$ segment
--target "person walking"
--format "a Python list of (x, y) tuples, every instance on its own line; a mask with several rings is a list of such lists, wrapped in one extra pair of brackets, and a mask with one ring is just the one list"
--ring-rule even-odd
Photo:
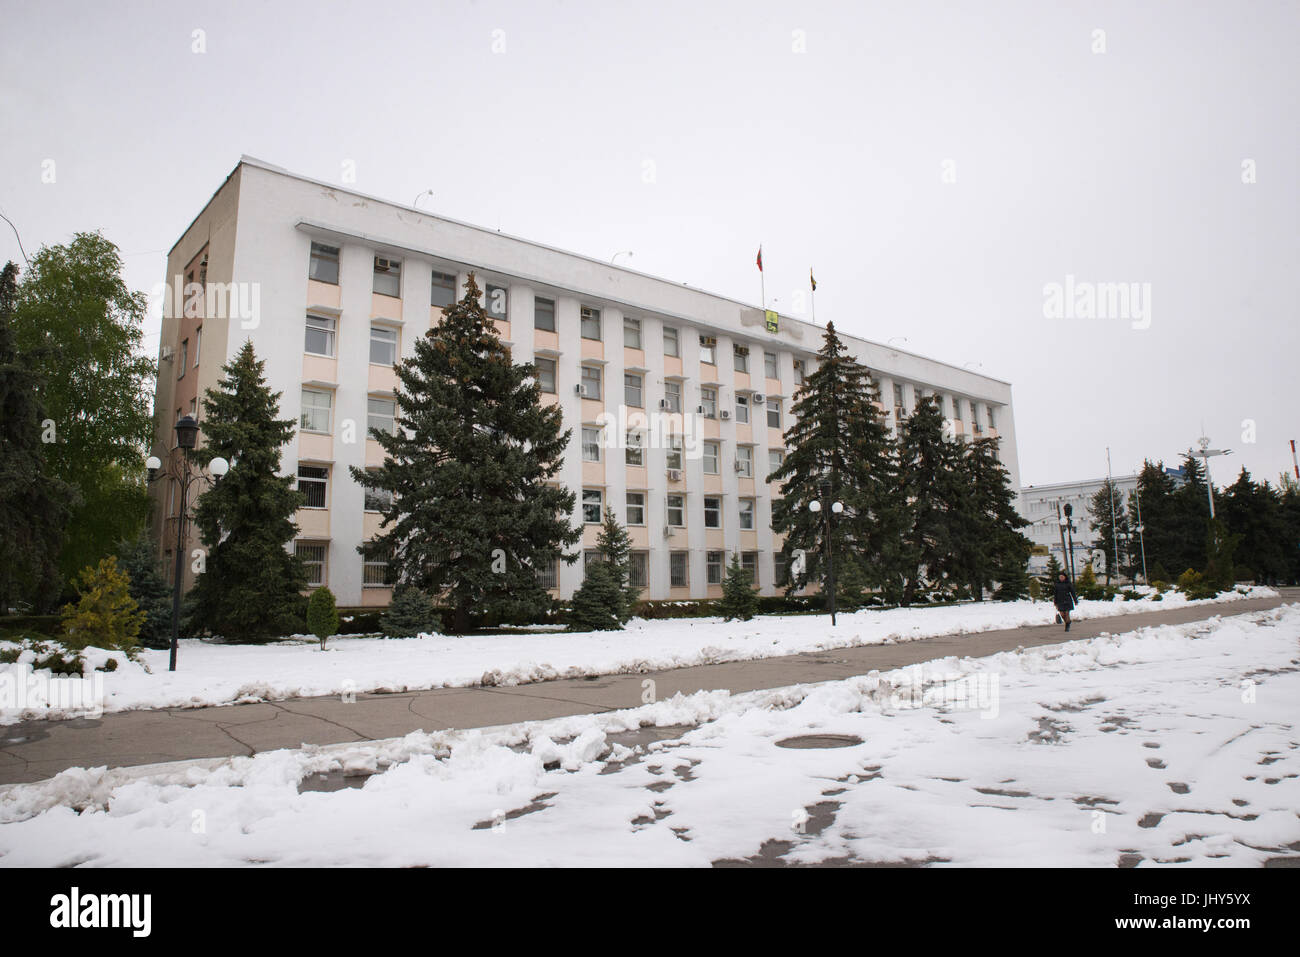
[(1054, 594), (1053, 601), (1058, 613), (1058, 620), (1064, 620), (1064, 631), (1069, 632), (1071, 623), (1070, 614), (1077, 604), (1077, 597), (1072, 584), (1068, 579), (1065, 573), (1061, 573), (1054, 587)]

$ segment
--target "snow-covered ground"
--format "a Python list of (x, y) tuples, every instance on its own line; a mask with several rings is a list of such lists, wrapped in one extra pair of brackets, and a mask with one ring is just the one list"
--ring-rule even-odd
[[(703, 692), (625, 711), (474, 731), (418, 733), (393, 741), (274, 752), (151, 771), (72, 769), (49, 781), (0, 789), (0, 866), (419, 865), (700, 865), (764, 854), (792, 863), (851, 861), (964, 865), (1257, 865), (1268, 858), (1300, 853), (1300, 751), (1296, 702), (1300, 700), (1300, 606), (1289, 607), (970, 659), (951, 659), (841, 681), (751, 693)], [(299, 792), (299, 783), (337, 769), (377, 771), (358, 788)], [(792, 735), (853, 735), (862, 743), (842, 748), (797, 750), (777, 746)], [(649, 726), (693, 725), (649, 746), (615, 744), (621, 732)]]
[[(146, 651), (133, 663), (117, 652), (118, 670), (102, 674), (103, 711), (192, 707), (349, 692), (400, 691), (485, 684), (511, 685), (563, 677), (640, 672), (726, 661), (772, 657), (812, 651), (1047, 624), (1055, 618), (1051, 603), (1022, 601), (1007, 603), (990, 602), (944, 607), (864, 611), (842, 616), (834, 630), (823, 615), (763, 616), (748, 622), (724, 622), (719, 618), (634, 621), (622, 632), (524, 634), (458, 637), (434, 635), (413, 639), (333, 638), (323, 653), (314, 639), (258, 646), (217, 644), (195, 640), (180, 643), (178, 672), (167, 672), (167, 651)], [(1272, 589), (1256, 587), (1193, 603), (1177, 592), (1167, 592), (1161, 601), (1082, 601), (1075, 617), (1086, 619), (1278, 595)], [(22, 697), (0, 695), (0, 725), (36, 718), (66, 718), (79, 712), (50, 705), (43, 688), (34, 684)], [(0, 691), (6, 680), (15, 688), (27, 681), (25, 658), (0, 668)], [(103, 651), (91, 655), (97, 665), (110, 654)]]

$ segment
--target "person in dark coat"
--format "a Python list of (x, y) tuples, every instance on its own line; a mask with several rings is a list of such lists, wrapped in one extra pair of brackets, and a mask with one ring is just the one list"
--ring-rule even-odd
[(1077, 597), (1072, 584), (1068, 579), (1065, 573), (1061, 573), (1054, 587), (1054, 593), (1053, 602), (1061, 618), (1064, 622), (1064, 631), (1069, 632), (1071, 623), (1070, 612), (1077, 604)]

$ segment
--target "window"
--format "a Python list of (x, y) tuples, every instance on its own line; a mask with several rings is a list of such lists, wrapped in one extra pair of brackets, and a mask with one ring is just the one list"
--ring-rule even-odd
[(386, 549), (377, 554), (363, 556), (363, 588), (370, 587), (390, 587), (394, 581), (394, 574), (391, 565), (391, 549)]
[(366, 488), (364, 494), (364, 511), (381, 512), (390, 507), (392, 502), (392, 493), (384, 489)]
[(795, 359), (793, 362), (793, 368), (794, 382), (798, 385), (802, 385), (804, 381), (804, 364), (802, 359)]
[(755, 504), (755, 500), (751, 498), (743, 498), (739, 500), (739, 528), (742, 530), (754, 530)]
[(738, 445), (736, 451), (736, 471), (741, 477), (748, 478), (753, 478), (753, 447), (746, 445)]
[(178, 378), (183, 378), (185, 374), (188, 364), (188, 339), (181, 341), (179, 361), (178, 363), (179, 369)]
[(630, 553), (631, 562), (629, 580), (629, 585), (638, 588), (648, 588), (648, 552), (642, 551), (634, 551)]
[(312, 354), (333, 357), (335, 353), (335, 341), (336, 319), (331, 317), (308, 315), (306, 321), (304, 352)]
[(395, 415), (395, 399), (368, 397), (367, 402), (367, 435), (371, 429), (388, 434), (395, 434), (396, 430)]
[(370, 332), (370, 363), (388, 366), (392, 366), (396, 361), (398, 336), (397, 330), (389, 327), (378, 325), (372, 325)]
[(599, 524), (602, 520), (602, 489), (584, 489), (582, 493), (582, 511), (584, 523), (593, 524)]
[(581, 310), (581, 319), (580, 326), (582, 338), (601, 341), (601, 314), (599, 309), (583, 306)]
[(379, 294), (395, 297), (400, 297), (400, 272), (401, 264), (400, 260), (393, 260), (376, 256), (374, 262), (373, 292)]
[(739, 394), (736, 395), (736, 419), (737, 423), (750, 423), (750, 407), (749, 395)]
[(644, 466), (644, 440), (642, 432), (631, 430), (626, 433), (625, 464), (629, 466)]
[(625, 373), (624, 377), (625, 383), (625, 405), (632, 408), (643, 408), (642, 394), (643, 380), (641, 375), (637, 374)]
[(720, 443), (716, 441), (705, 441), (703, 444), (703, 472), (707, 474), (719, 474)]
[(672, 527), (684, 527), (685, 505), (685, 496), (669, 494), (666, 500), (666, 520), (668, 525)]
[(540, 388), (543, 393), (556, 393), (556, 363), (554, 359), (541, 357), (536, 357), (535, 362), (538, 371), (537, 376)]
[(295, 553), (302, 561), (307, 573), (307, 585), (311, 587), (320, 587), (325, 585), (327, 581), (327, 543), (317, 542), (295, 541)]
[(679, 334), (676, 328), (664, 327), (663, 332), (664, 352), (665, 356), (679, 357), (680, 353)]
[(904, 401), (903, 388), (901, 384), (895, 383), (893, 386), (893, 392), (895, 416), (900, 419), (904, 416)]
[(766, 378), (771, 379), (778, 379), (777, 357), (776, 353), (764, 352), (765, 374)]
[(987, 407), (987, 420), (989, 429), (992, 430), (996, 428), (995, 424), (994, 411), (993, 407)]
[(741, 552), (741, 567), (748, 575), (751, 583), (757, 581), (757, 552)]
[(700, 350), (700, 359), (702, 363), (715, 364), (715, 359), (716, 339), (713, 337), (699, 336)]
[(582, 451), (582, 461), (587, 462), (601, 462), (601, 429), (596, 427), (583, 427), (581, 439)]
[(715, 388), (701, 388), (701, 404), (704, 416), (708, 418), (712, 419), (717, 417), (717, 392)]
[(670, 587), (688, 587), (688, 553), (684, 551), (672, 551), (670, 555)]
[(638, 350), (642, 349), (641, 328), (641, 323), (639, 319), (624, 318), (624, 347)]
[(668, 443), (666, 453), (666, 468), (672, 470), (680, 470), (682, 467), (682, 460), (683, 440), (681, 436), (677, 435), (670, 435), (666, 438)]
[(722, 501), (720, 497), (704, 497), (704, 524), (706, 528), (721, 528), (721, 505)]
[(300, 424), (300, 429), (307, 432), (331, 433), (331, 418), (332, 392), (303, 388), (302, 393)]
[(645, 492), (627, 492), (626, 497), (626, 524), (630, 526), (645, 526)]
[(537, 579), (542, 588), (547, 589), (554, 589), (558, 587), (558, 557), (552, 556), (537, 572)]
[(456, 300), (456, 275), (433, 271), (431, 285), (431, 306), (444, 307), (452, 305)]
[(311, 242), (309, 273), (309, 279), (331, 284), (338, 284), (339, 270), (339, 248), (321, 243)]
[(971, 420), (973, 427), (974, 434), (982, 434), (982, 427), (978, 417), (976, 403), (972, 402), (970, 404), (970, 410)]
[(192, 417), (197, 417), (197, 400), (193, 398), (189, 400), (188, 407), (188, 414)]
[(733, 346), (734, 368), (736, 372), (748, 373), (749, 369), (748, 358), (749, 352), (748, 347), (737, 345)]
[(670, 412), (681, 412), (681, 382), (676, 380), (665, 380), (664, 387), (665, 400), (667, 403), (666, 409)]
[(534, 329), (552, 332), (556, 331), (555, 320), (555, 304), (553, 300), (537, 297), (534, 301)]
[(769, 459), (769, 474), (774, 473), (780, 469), (784, 461), (784, 451), (777, 449), (769, 449), (768, 453)]
[(507, 288), (489, 284), (485, 286), (485, 309), (489, 317), (495, 320), (507, 320)]
[(959, 398), (953, 397), (954, 420), (958, 422), (962, 422), (962, 402)]
[(589, 366), (583, 365), (581, 372), (581, 393), (583, 398), (597, 400), (601, 399), (601, 368), (597, 366)]
[(708, 551), (706, 554), (706, 582), (710, 585), (714, 585), (721, 584), (722, 580), (723, 566), (723, 552), (719, 551)]
[(298, 479), (297, 488), (305, 497), (304, 508), (326, 508), (328, 497), (328, 481), (329, 471), (328, 467), (304, 465), (300, 464), (298, 468)]
[(790, 561), (789, 556), (782, 552), (778, 552), (773, 555), (774, 583), (777, 587), (783, 587), (789, 584), (789, 565)]
[(202, 327), (200, 326), (196, 328), (195, 335), (193, 366), (197, 368), (199, 364), (202, 334)]
[(767, 399), (767, 423), (769, 428), (781, 429), (781, 400), (777, 397)]

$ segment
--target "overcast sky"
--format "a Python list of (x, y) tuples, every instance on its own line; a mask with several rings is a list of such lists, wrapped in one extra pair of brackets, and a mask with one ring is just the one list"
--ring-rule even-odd
[[(1103, 476), (1110, 445), (1116, 475), (1136, 469), (1144, 455), (1173, 462), (1204, 430), (1233, 457), (1214, 463), (1216, 481), (1230, 480), (1242, 465), (1273, 482), (1291, 463), (1288, 439), (1300, 436), (1295, 390), (1299, 326), (1300, 2), (1054, 2), (592, 2), (182, 3), (5, 3), (0, 60), (0, 210), (16, 223), (27, 251), (97, 228), (124, 251), (127, 282), (145, 292), (163, 279), (166, 252), (244, 153), (318, 179), (339, 183), (346, 160), (355, 163), (357, 190), (407, 204), (427, 189), (421, 208), (598, 258), (631, 249), (620, 264), (753, 303), (760, 297), (754, 253), (763, 243), (769, 304), (794, 315), (811, 266), (817, 277), (816, 319), (877, 342), (905, 336), (903, 348), (1012, 382), (1022, 481), (1037, 484)], [(1048, 318), (1043, 287), (1073, 282), (1150, 284), (1147, 316)], [(0, 221), (0, 257), (21, 261), (14, 233)], [(148, 349), (157, 348), (158, 316), (150, 316)]]

